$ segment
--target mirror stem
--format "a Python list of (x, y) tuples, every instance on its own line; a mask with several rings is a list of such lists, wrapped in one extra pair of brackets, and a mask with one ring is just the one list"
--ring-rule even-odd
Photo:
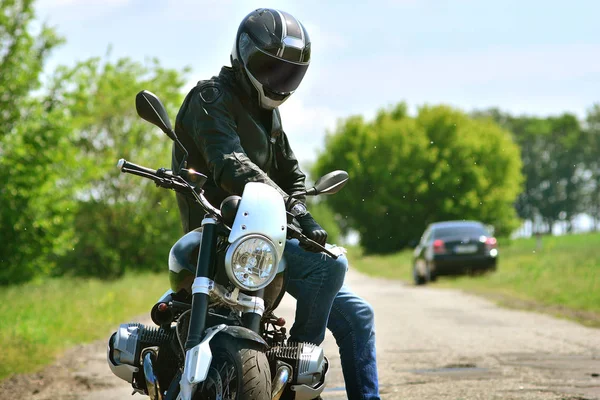
[(290, 196), (288, 197), (293, 198), (297, 198), (301, 196), (313, 196), (318, 194), (315, 188), (314, 187), (301, 192), (297, 193)]
[(179, 140), (180, 139), (176, 139), (175, 142), (180, 149), (181, 149), (184, 154), (180, 167), (180, 171), (183, 168), (187, 168), (187, 159), (189, 155), (188, 151), (187, 150)]
[(292, 200), (302, 196), (307, 196), (316, 195), (317, 193), (315, 188), (314, 187), (304, 191), (290, 195), (288, 197), (286, 204), (286, 209), (288, 209), (291, 204)]
[(298, 198), (298, 197), (307, 195), (309, 191), (305, 191), (297, 193), (291, 195), (287, 198), (292, 199)]
[(170, 130), (164, 132), (171, 138), (181, 150), (184, 154), (180, 167), (180, 171), (183, 168), (187, 168), (187, 158), (189, 157), (189, 153), (185, 147), (181, 142), (175, 133), (172, 129), (168, 129)]

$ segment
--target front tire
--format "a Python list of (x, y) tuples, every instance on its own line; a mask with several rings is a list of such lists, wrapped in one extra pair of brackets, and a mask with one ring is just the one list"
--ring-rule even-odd
[(194, 399), (211, 400), (223, 399), (228, 400), (271, 400), (271, 377), (270, 368), (265, 353), (250, 341), (240, 341), (228, 335), (219, 335), (211, 344), (213, 355), (213, 360), (206, 381), (198, 389)]
[[(269, 364), (263, 349), (257, 344), (250, 341), (236, 339), (228, 335), (219, 335), (211, 341), (212, 361), (206, 380), (197, 387), (193, 400), (271, 400), (271, 376)], [(169, 399), (176, 399), (179, 392), (179, 380), (181, 376), (179, 373), (169, 389), (169, 394), (165, 397)]]

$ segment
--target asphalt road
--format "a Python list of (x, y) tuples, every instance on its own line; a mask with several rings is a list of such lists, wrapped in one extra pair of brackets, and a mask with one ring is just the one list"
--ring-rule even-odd
[[(398, 282), (369, 278), (350, 270), (347, 280), (351, 287), (373, 305), (375, 310), (380, 381), (382, 399), (563, 399), (575, 400), (600, 399), (600, 330), (584, 327), (574, 323), (534, 313), (503, 309), (484, 299), (452, 290), (407, 286)], [(113, 400), (130, 398), (131, 390), (126, 383), (111, 375), (105, 361), (105, 343), (98, 343), (73, 349), (54, 366), (41, 373), (40, 384), (30, 395), (31, 399), (64, 399)], [(342, 399), (346, 397), (335, 342), (329, 335), (323, 344), (332, 363), (324, 399)], [(291, 323), (296, 302), (287, 296), (278, 312)]]

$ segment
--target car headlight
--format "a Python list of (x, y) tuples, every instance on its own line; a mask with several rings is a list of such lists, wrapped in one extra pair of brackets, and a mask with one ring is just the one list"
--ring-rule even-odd
[(277, 273), (278, 259), (275, 246), (270, 240), (263, 236), (259, 235), (249, 235), (239, 239), (228, 248), (225, 258), (225, 266), (226, 272), (229, 278), (234, 284), (242, 289), (254, 291), (265, 287), (271, 282)]

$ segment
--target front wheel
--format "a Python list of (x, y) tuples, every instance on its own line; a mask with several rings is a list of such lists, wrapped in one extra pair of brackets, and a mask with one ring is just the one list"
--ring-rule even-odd
[[(197, 387), (193, 400), (271, 400), (271, 377), (270, 368), (265, 353), (253, 342), (236, 339), (228, 335), (219, 335), (211, 341), (212, 361), (206, 380)], [(168, 399), (176, 399), (179, 391), (178, 382), (173, 382), (169, 391)]]

